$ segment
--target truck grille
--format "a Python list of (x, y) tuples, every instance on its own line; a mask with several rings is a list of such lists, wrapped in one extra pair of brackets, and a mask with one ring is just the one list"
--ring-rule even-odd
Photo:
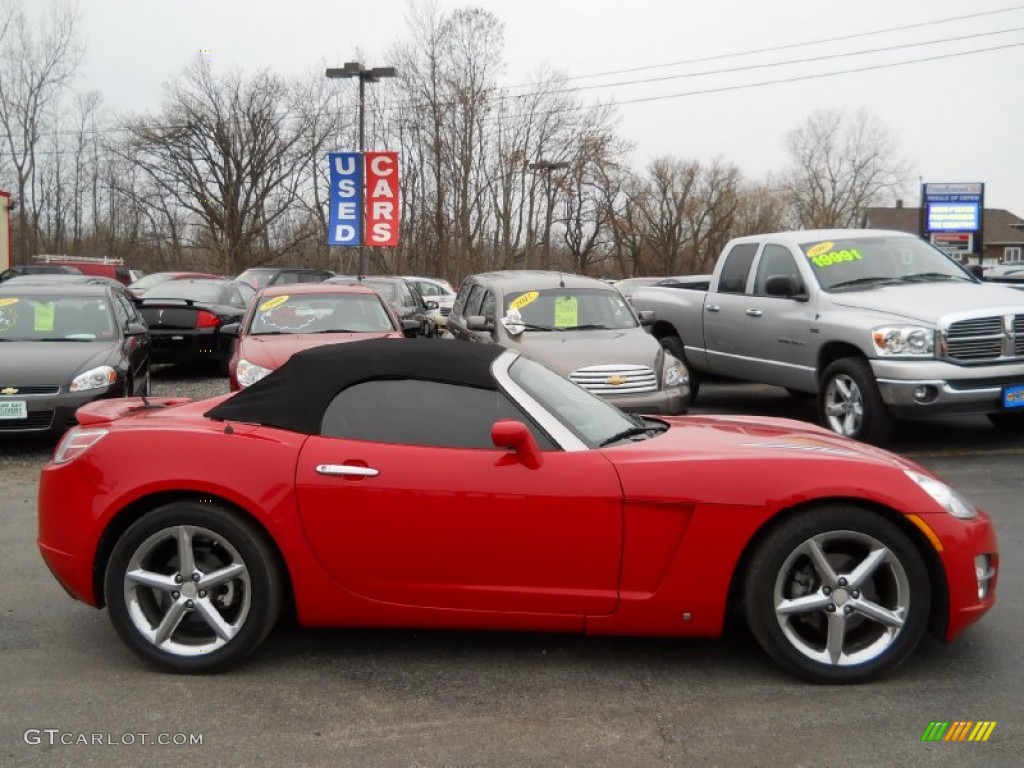
[(577, 369), (569, 375), (569, 380), (597, 395), (614, 395), (635, 394), (658, 391), (657, 375), (650, 366), (615, 364), (606, 365), (589, 366)]
[(965, 363), (990, 362), (995, 361), (1006, 362), (1024, 359), (1024, 315), (1002, 315), (966, 319), (951, 323), (943, 334), (946, 357), (953, 362)]

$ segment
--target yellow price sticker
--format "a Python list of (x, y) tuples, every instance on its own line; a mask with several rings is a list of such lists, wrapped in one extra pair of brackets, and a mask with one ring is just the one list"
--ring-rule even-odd
[(289, 300), (290, 296), (286, 295), (282, 295), (269, 300), (259, 306), (259, 310), (262, 312), (266, 312), (274, 309), (280, 306)]
[(531, 291), (521, 295), (511, 302), (510, 307), (512, 309), (520, 309), (536, 300), (539, 296), (539, 292), (535, 291)]
[(554, 325), (557, 327), (571, 327), (579, 325), (578, 320), (578, 301), (576, 297), (558, 296), (555, 301), (554, 314)]
[(810, 259), (828, 252), (834, 248), (834, 242), (824, 242), (814, 246), (806, 251), (806, 255)]
[(34, 308), (34, 331), (52, 331), (54, 328), (54, 320), (55, 306), (53, 302), (37, 302)]
[(19, 299), (17, 298), (6, 298), (4, 299), (0, 299), (0, 307), (9, 306), (18, 303)]

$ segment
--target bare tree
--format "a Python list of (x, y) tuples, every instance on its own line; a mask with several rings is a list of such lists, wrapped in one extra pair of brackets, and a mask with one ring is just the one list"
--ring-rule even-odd
[(864, 210), (886, 192), (898, 192), (910, 176), (909, 164), (897, 156), (897, 141), (883, 125), (864, 110), (853, 113), (838, 111), (819, 111), (812, 113), (806, 122), (788, 133), (787, 146), (792, 161), (786, 173), (785, 195), (793, 225), (806, 228), (857, 226)]
[(5, 0), (0, 7), (0, 122), (5, 134), (4, 140), (13, 167), (18, 200), (16, 238), (16, 252), (23, 260), (36, 251), (39, 219), (42, 205), (36, 178), (38, 145), (52, 114), (51, 108), (76, 71), (82, 53), (76, 37), (77, 12), (73, 4), (53, 2), (38, 26), (25, 13), (20, 0)]
[[(281, 227), (296, 198), (299, 173), (309, 159), (300, 149), (309, 117), (293, 111), (295, 92), (284, 80), (264, 72), (245, 79), (238, 73), (217, 78), (207, 60), (199, 56), (180, 78), (171, 84), (162, 110), (155, 116), (124, 120), (125, 140), (114, 149), (138, 168), (161, 200), (169, 200), (174, 208), (190, 213), (196, 230), (185, 243), (213, 251), (213, 265), (229, 274), (279, 255), (293, 245)], [(140, 196), (137, 201), (144, 204), (150, 197)]]

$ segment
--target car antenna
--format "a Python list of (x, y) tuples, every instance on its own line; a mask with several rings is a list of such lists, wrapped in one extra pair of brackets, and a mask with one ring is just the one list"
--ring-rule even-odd
[(560, 281), (559, 286), (561, 288), (565, 288), (564, 279), (564, 278), (561, 271), (559, 271), (559, 277)]

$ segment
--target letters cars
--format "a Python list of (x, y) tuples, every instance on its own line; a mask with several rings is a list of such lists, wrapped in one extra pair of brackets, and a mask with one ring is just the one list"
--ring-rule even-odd
[(326, 345), (297, 353), (276, 372), (235, 394), (194, 402), (173, 399), (108, 401), (87, 406), (42, 471), (39, 496), (39, 547), (48, 566), (73, 597), (107, 611), (119, 635), (140, 657), (167, 670), (197, 672), (223, 669), (257, 648), (287, 605), (303, 627), (354, 626), (525, 630), (596, 634), (716, 637), (732, 613), (743, 615), (760, 644), (783, 668), (817, 683), (868, 681), (905, 660), (927, 632), (950, 641), (993, 607), (999, 562), (994, 528), (984, 512), (924, 468), (906, 459), (796, 421), (749, 417), (637, 417), (626, 414), (541, 365), (499, 345), (445, 344), (412, 338)]
[(60, 280), (64, 275), (32, 275), (13, 279), (0, 285), (0, 435), (57, 437), (73, 424), (78, 406), (100, 399), (149, 393), (150, 346), (146, 327), (123, 286), (117, 282), (95, 284), (83, 281), (104, 280), (80, 275), (66, 275), (76, 283)]

